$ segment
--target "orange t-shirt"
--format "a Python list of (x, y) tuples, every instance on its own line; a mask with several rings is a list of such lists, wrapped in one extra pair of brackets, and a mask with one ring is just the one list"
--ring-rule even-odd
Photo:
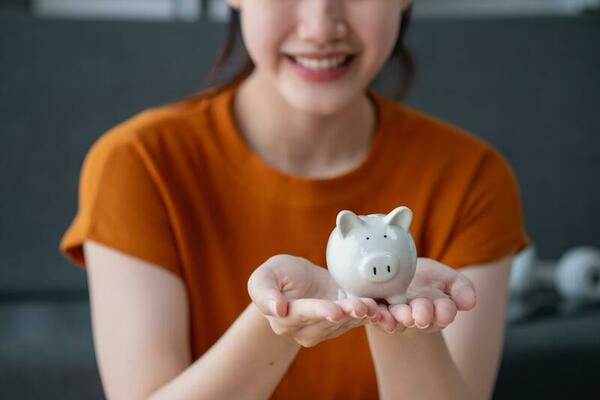
[[(305, 257), (317, 265), (325, 266), (325, 247), (339, 211), (346, 208), (358, 214), (387, 213), (401, 204), (412, 208), (414, 215), (411, 230), (419, 256), (433, 258), (455, 268), (492, 260), (523, 248), (529, 243), (524, 226), (517, 181), (504, 156), (484, 141), (454, 126), (369, 91), (377, 110), (377, 127), (368, 155), (356, 168), (340, 176), (321, 180), (289, 175), (274, 169), (250, 149), (238, 132), (232, 112), (232, 103), (238, 84), (211, 89), (189, 98), (142, 112), (101, 136), (87, 154), (81, 172), (78, 213), (60, 242), (60, 250), (80, 267), (85, 265), (81, 243), (88, 238), (162, 267), (183, 279), (189, 295), (193, 359), (200, 357), (228, 328), (250, 302), (246, 285), (250, 274), (270, 256), (282, 253)], [(377, 385), (365, 331), (362, 327), (314, 347), (302, 348), (272, 396), (277, 399), (377, 399)]]

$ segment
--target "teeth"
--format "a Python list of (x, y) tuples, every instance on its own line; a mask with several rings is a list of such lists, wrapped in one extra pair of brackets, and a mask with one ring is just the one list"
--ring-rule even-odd
[(293, 57), (294, 60), (299, 64), (307, 68), (315, 70), (322, 70), (335, 68), (342, 64), (347, 58), (347, 56), (340, 56), (335, 58), (325, 59), (316, 59), (300, 57)]

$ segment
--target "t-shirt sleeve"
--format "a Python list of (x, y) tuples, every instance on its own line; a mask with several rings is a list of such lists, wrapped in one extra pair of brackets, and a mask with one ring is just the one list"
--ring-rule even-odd
[(490, 148), (483, 157), (481, 164), (473, 176), (458, 212), (457, 219), (440, 261), (454, 268), (460, 268), (466, 266), (495, 260), (507, 254), (520, 251), (530, 243), (525, 227), (518, 184), (517, 180), (508, 162), (497, 150)]
[(80, 176), (78, 209), (75, 217), (62, 237), (59, 248), (63, 255), (79, 266), (84, 268), (86, 264), (82, 245), (85, 240), (92, 240), (127, 254), (155, 264), (180, 276), (181, 271), (177, 247), (164, 198), (148, 165), (142, 145), (132, 140), (114, 140), (110, 132), (99, 139), (88, 152), (83, 163)]

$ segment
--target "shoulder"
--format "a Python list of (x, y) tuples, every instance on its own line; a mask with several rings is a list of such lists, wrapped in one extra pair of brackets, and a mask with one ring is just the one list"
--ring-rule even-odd
[(378, 96), (385, 129), (392, 131), (393, 140), (397, 142), (399, 148), (410, 148), (410, 153), (422, 161), (427, 160), (430, 165), (437, 165), (440, 169), (448, 171), (449, 166), (461, 166), (464, 172), (464, 167), (476, 168), (490, 158), (500, 162), (506, 161), (500, 152), (492, 145), (478, 135), (441, 118), (432, 115), (408, 105), (400, 103), (382, 96)]
[(492, 146), (479, 136), (467, 130), (439, 117), (435, 116), (411, 106), (397, 102), (391, 99), (379, 96), (380, 101), (383, 111), (388, 114), (388, 120), (394, 125), (402, 128), (421, 142), (437, 147), (443, 147), (447, 149), (454, 149), (478, 151), (485, 152), (493, 150)]
[(178, 100), (142, 110), (111, 128), (98, 137), (90, 149), (90, 153), (105, 154), (117, 151), (125, 152), (137, 149), (147, 151), (151, 153), (167, 151), (171, 149), (183, 149), (200, 132), (206, 131), (209, 126), (209, 120), (208, 111), (215, 97), (219, 95), (224, 88), (217, 87), (207, 89), (195, 94)]

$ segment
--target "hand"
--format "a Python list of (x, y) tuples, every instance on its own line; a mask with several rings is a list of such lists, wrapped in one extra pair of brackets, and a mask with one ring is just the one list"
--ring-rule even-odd
[(453, 322), (458, 311), (464, 311), (472, 309), (476, 302), (476, 292), (473, 284), (469, 279), (459, 272), (446, 265), (429, 258), (418, 258), (416, 272), (412, 281), (407, 290), (407, 304), (401, 304), (385, 306), (380, 304), (379, 308), (388, 309), (396, 324), (396, 331), (408, 336), (412, 336), (436, 332), (441, 330)]
[(248, 282), (248, 291), (252, 300), (265, 316), (276, 334), (291, 337), (299, 344), (305, 347), (311, 347), (325, 340), (336, 337), (355, 327), (379, 320), (381, 314), (375, 301), (369, 298), (337, 300), (339, 288), (327, 270), (315, 265), (306, 259), (289, 255), (277, 255), (270, 258), (252, 273)]

